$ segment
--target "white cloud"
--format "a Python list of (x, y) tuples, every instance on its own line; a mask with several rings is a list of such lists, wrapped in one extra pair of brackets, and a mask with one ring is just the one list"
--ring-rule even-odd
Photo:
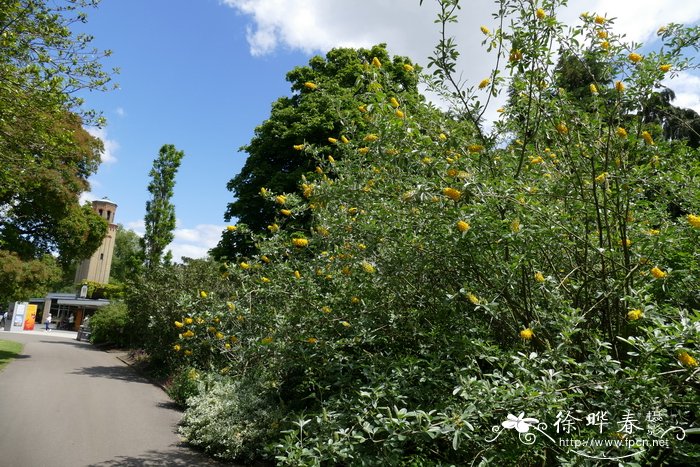
[[(380, 43), (387, 43), (390, 53), (407, 56), (425, 66), (439, 38), (438, 25), (434, 24), (438, 9), (436, 0), (424, 0), (422, 7), (416, 0), (220, 0), (250, 19), (247, 36), (251, 54), (256, 56), (274, 53), (278, 49), (299, 50), (308, 53), (324, 53), (334, 47), (366, 47)], [(607, 0), (571, 0), (566, 8), (558, 14), (561, 19), (570, 24), (578, 23), (579, 15), (585, 11), (616, 18), (614, 29), (616, 33), (626, 34), (627, 40), (650, 42), (660, 26), (673, 22), (692, 24), (700, 20), (700, 2), (683, 0), (621, 0), (614, 2)], [(494, 62), (481, 45), (483, 36), (479, 29), (482, 24), (493, 30), (498, 27), (491, 16), (497, 5), (491, 0), (462, 1), (462, 8), (459, 12), (459, 25), (449, 25), (449, 35), (454, 35), (460, 48), (459, 71), (468, 83), (476, 83), (490, 75)], [(677, 106), (683, 98), (691, 102), (700, 99), (697, 89), (678, 97)], [(501, 102), (494, 102), (494, 110)]]
[(676, 96), (673, 105), (684, 108), (691, 108), (700, 114), (700, 94), (697, 93), (700, 91), (700, 77), (686, 72), (681, 72), (675, 78), (664, 81), (663, 84), (673, 90)]
[(224, 225), (200, 224), (193, 228), (176, 228), (174, 232), (175, 237), (172, 243), (166, 248), (172, 252), (173, 259), (176, 263), (181, 261), (181, 257), (200, 258), (206, 257), (210, 249), (217, 245), (225, 228)]
[(117, 107), (115, 111), (116, 115), (120, 117), (124, 117), (126, 116), (126, 112), (124, 108), (122, 107)]
[(104, 163), (115, 163), (117, 159), (115, 154), (119, 148), (119, 145), (117, 141), (109, 138), (107, 134), (107, 130), (104, 128), (91, 127), (86, 129), (87, 132), (94, 137), (100, 139), (103, 143), (104, 147), (104, 151), (100, 160)]

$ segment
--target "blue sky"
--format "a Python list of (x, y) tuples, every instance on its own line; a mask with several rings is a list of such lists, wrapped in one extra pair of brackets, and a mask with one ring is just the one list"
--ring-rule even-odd
[[(121, 71), (115, 78), (119, 90), (85, 95), (87, 107), (101, 111), (108, 121), (106, 128), (90, 130), (105, 142), (106, 150), (99, 172), (91, 178), (92, 190), (83, 199), (108, 197), (118, 204), (116, 221), (142, 234), (149, 170), (162, 144), (173, 144), (185, 153), (176, 181), (174, 199), (178, 226), (172, 248), (175, 259), (181, 256), (202, 257), (217, 241), (226, 224), (222, 216), (232, 197), (225, 184), (242, 169), (246, 155), (238, 149), (249, 142), (256, 127), (267, 118), (273, 101), (291, 92), (284, 76), (292, 67), (305, 65), (311, 56), (337, 46), (367, 47), (380, 42), (387, 42), (390, 53), (406, 55), (423, 65), (437, 39), (434, 2), (426, 0), (421, 8), (418, 0), (103, 0), (98, 8), (90, 11), (84, 30), (95, 36), (94, 46), (114, 51), (112, 57), (105, 61), (105, 68), (119, 67)], [(668, 22), (696, 23), (700, 18), (700, 3), (683, 0), (571, 0), (562, 17), (573, 20), (583, 11), (608, 12), (631, 40), (648, 41), (659, 26)], [(476, 83), (488, 75), (491, 65), (480, 46), (482, 24), (494, 29), (491, 18), (492, 0), (473, 0), (463, 3), (462, 21), (454, 32), (462, 46), (465, 79)], [(678, 104), (700, 109), (700, 78), (687, 76), (673, 86), (679, 96)]]

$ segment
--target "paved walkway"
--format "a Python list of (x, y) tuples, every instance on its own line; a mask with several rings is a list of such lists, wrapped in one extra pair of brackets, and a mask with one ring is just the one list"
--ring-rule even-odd
[(0, 331), (0, 339), (24, 342), (24, 349), (21, 355), (0, 371), (0, 465), (18, 467), (135, 466), (210, 466), (221, 465), (182, 445), (177, 433), (177, 427), (181, 414), (162, 390), (139, 376), (117, 358), (118, 354), (97, 350), (89, 343), (75, 341), (75, 332), (38, 330), (18, 333)]

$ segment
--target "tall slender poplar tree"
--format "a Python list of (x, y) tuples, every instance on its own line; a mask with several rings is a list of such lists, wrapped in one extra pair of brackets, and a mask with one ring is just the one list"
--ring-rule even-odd
[(146, 203), (145, 228), (145, 234), (141, 241), (144, 253), (146, 268), (151, 269), (162, 263), (164, 250), (174, 238), (173, 230), (176, 226), (175, 207), (170, 201), (175, 183), (175, 177), (184, 153), (175, 149), (175, 145), (163, 145), (160, 150), (158, 158), (154, 162), (153, 167), (149, 174), (152, 179), (148, 186), (151, 197)]

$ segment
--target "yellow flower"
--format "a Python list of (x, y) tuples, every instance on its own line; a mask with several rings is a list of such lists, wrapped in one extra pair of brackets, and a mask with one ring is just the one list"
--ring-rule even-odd
[(605, 18), (598, 15), (597, 14), (594, 20), (596, 24), (603, 24), (607, 21), (606, 20)]
[(363, 147), (358, 149), (358, 152), (362, 154), (367, 154), (369, 152), (369, 148), (367, 147)]
[(266, 337), (261, 340), (261, 343), (266, 345), (271, 343), (273, 342), (273, 338), (271, 337)]
[(659, 70), (665, 73), (669, 71), (670, 71), (671, 67), (672, 67), (671, 64), (663, 64), (659, 66)]
[(331, 155), (328, 155), (328, 159), (329, 163), (334, 164), (335, 164), (336, 161), (335, 160)]
[(484, 150), (484, 146), (479, 144), (470, 144), (467, 149), (471, 153), (478, 153), (483, 151)]
[(232, 346), (228, 343), (225, 343), (224, 346), (226, 349), (230, 349), (231, 347)]
[(542, 19), (546, 17), (547, 16), (545, 12), (542, 8), (538, 8), (536, 11), (536, 16), (538, 19)]
[(598, 94), (598, 90), (595, 84), (591, 83), (589, 86), (590, 92), (593, 94)]
[(181, 350), (181, 346), (178, 344), (176, 344), (173, 346), (173, 350), (177, 352)]
[(307, 239), (303, 238), (295, 238), (293, 239), (292, 240), (292, 244), (297, 247), (302, 248), (308, 246), (309, 242)]
[(373, 57), (372, 61), (372, 65), (377, 68), (381, 68), (382, 65), (380, 61), (377, 57)]
[(530, 164), (534, 164), (533, 165), (542, 163), (543, 162), (543, 158), (539, 156), (535, 157), (532, 157), (530, 160)]
[(243, 269), (246, 270), (250, 268), (250, 265), (246, 262), (242, 262), (238, 265)]
[(532, 339), (534, 334), (532, 330), (533, 329), (527, 328), (522, 330), (521, 330), (519, 334), (522, 339), (526, 340), (530, 340)]
[(365, 261), (363, 262), (362, 263), (362, 267), (365, 272), (369, 274), (372, 274), (376, 272), (376, 268), (371, 264)]
[(616, 131), (616, 134), (620, 137), (624, 138), (627, 137), (627, 131), (622, 127), (618, 127)]
[(604, 183), (608, 175), (608, 172), (604, 172), (594, 178), (597, 183)]
[(450, 187), (443, 189), (442, 193), (449, 198), (457, 202), (460, 198), (462, 193), (460, 191)]
[(688, 222), (690, 223), (692, 227), (700, 229), (700, 216), (697, 216), (693, 214), (688, 214), (687, 217)]
[(678, 354), (678, 359), (680, 363), (686, 367), (690, 368), (697, 367), (698, 363), (696, 359), (690, 355), (685, 351), (683, 351)]
[(294, 145), (293, 148), (298, 151), (300, 151), (304, 149), (304, 144), (296, 144), (298, 145)]
[(537, 282), (541, 282), (540, 283), (545, 281), (545, 279), (544, 275), (540, 272), (539, 271), (534, 274), (534, 278)]
[(470, 292), (470, 293), (467, 294), (467, 297), (470, 302), (475, 305), (479, 305), (480, 301), (478, 297), (474, 294)]
[(608, 37), (608, 33), (605, 31), (598, 31), (597, 33), (597, 37), (603, 39), (609, 38)]
[(270, 263), (271, 261), (269, 257), (265, 255), (262, 255), (261, 258), (262, 261), (266, 263)]
[(404, 64), (403, 67), (405, 71), (410, 72), (414, 71), (414, 67), (412, 65), (408, 64)]
[(361, 243), (360, 243), (357, 245), (358, 249), (363, 250), (365, 250), (367, 248), (365, 244)]
[(338, 140), (336, 138), (330, 137), (329, 136), (328, 141), (329, 143), (333, 144), (337, 143)]
[(390, 105), (395, 108), (398, 108), (400, 104), (399, 104), (398, 100), (394, 97), (391, 97), (390, 100)]
[(287, 199), (285, 195), (279, 195), (275, 197), (275, 200), (277, 204), (283, 205), (286, 203)]
[(610, 45), (608, 41), (603, 41), (601, 44), (601, 48), (605, 50), (608, 50), (610, 47)]
[(306, 343), (307, 342), (311, 344), (316, 344), (318, 341), (318, 339), (311, 337), (310, 337), (306, 339)]
[(516, 233), (520, 231), (521, 227), (521, 223), (520, 223), (519, 219), (514, 219), (511, 223), (510, 225), (512, 232)]
[(207, 293), (204, 291), (200, 291), (200, 297), (203, 298), (207, 298)]
[(660, 279), (665, 278), (667, 275), (667, 273), (657, 267), (655, 267), (651, 269), (651, 273), (655, 278)]
[(279, 227), (275, 222), (267, 227), (268, 229), (271, 233), (275, 233), (279, 231), (280, 228)]
[(341, 321), (340, 324), (345, 327), (349, 327), (352, 325), (349, 322), (345, 321)]
[(261, 187), (259, 191), (260, 195), (263, 196), (267, 196), (268, 192), (268, 191), (265, 187)]
[(380, 138), (375, 134), (369, 134), (364, 137), (363, 141), (368, 142), (373, 142), (378, 140)]
[[(230, 339), (232, 343), (234, 343), (238, 342), (238, 338), (235, 336), (231, 336)], [(243, 321), (243, 317), (242, 316), (238, 316), (238, 320), (241, 321)]]
[(397, 116), (400, 120), (401, 119), (405, 118), (405, 116), (404, 112), (399, 109), (398, 108), (395, 112), (396, 118)]
[(650, 235), (656, 235), (660, 234), (660, 231), (656, 229), (649, 229), (646, 233)]
[(184, 323), (177, 321), (174, 322), (174, 323), (177, 328), (180, 328), (184, 326)]
[(478, 86), (479, 89), (483, 89), (487, 87), (490, 83), (490, 79), (488, 78), (486, 78), (481, 81)]
[(326, 314), (332, 313), (330, 312), (332, 311), (331, 308), (329, 306), (323, 306), (321, 309), (322, 312)]
[(655, 144), (651, 135), (648, 131), (643, 131), (641, 134), (642, 137), (646, 143), (646, 144), (651, 145)]
[(629, 320), (634, 321), (639, 320), (642, 316), (642, 311), (639, 309), (633, 309), (628, 312), (627, 316)]
[(490, 34), (490, 30), (485, 26), (481, 25), (480, 28), (481, 32), (485, 35), (489, 35)]
[(569, 130), (567, 126), (564, 122), (561, 122), (556, 125), (556, 130), (561, 134), (568, 134)]
[(432, 162), (432, 158), (426, 156), (421, 159), (421, 162), (424, 164), (430, 164)]
[(447, 136), (443, 133), (441, 133), (438, 135), (438, 139), (441, 141), (445, 141), (447, 140)]
[(231, 302), (227, 302), (226, 304), (228, 309), (231, 311), (235, 310), (235, 304)]
[(186, 332), (181, 334), (182, 337), (187, 338), (193, 337), (195, 335), (193, 331), (191, 330), (187, 330)]
[(341, 135), (341, 141), (345, 144), (349, 143), (350, 141), (347, 137), (343, 135), (342, 137)]
[(228, 227), (227, 225), (227, 230), (230, 231), (235, 231), (237, 230), (237, 226), (233, 225), (229, 225)]
[(297, 270), (295, 270), (293, 274), (296, 279), (300, 279), (301, 277), (301, 275), (299, 271)]
[(190, 350), (185, 350), (184, 353), (184, 355), (188, 356), (192, 355), (192, 351)]
[(457, 229), (461, 232), (463, 233), (468, 231), (470, 228), (470, 224), (462, 220), (461, 220), (456, 223), (456, 225)]
[(351, 303), (353, 304), (357, 304), (361, 301), (359, 297), (353, 296), (351, 299)]
[(642, 60), (642, 56), (636, 53), (630, 53), (628, 56), (629, 59), (634, 63), (638, 63)]
[(318, 86), (315, 83), (311, 82), (305, 82), (304, 85), (307, 89), (313, 90), (317, 89)]
[(264, 283), (268, 283), (272, 281), (270, 279), (266, 277), (262, 277), (261, 280)]
[(365, 112), (367, 112), (367, 105), (365, 104), (361, 104), (363, 105), (358, 106), (358, 110), (364, 113)]
[(623, 82), (621, 81), (616, 81), (615, 85), (615, 89), (619, 92), (623, 92), (625, 88), (625, 86)]
[(217, 332), (215, 336), (218, 339), (222, 339), (224, 338), (224, 334), (220, 332)]
[(187, 325), (189, 325), (193, 323), (193, 319), (189, 317), (187, 318), (185, 318), (184, 323)]
[(284, 209), (280, 210), (280, 213), (285, 216), (290, 216), (292, 213), (292, 211), (287, 209)]

